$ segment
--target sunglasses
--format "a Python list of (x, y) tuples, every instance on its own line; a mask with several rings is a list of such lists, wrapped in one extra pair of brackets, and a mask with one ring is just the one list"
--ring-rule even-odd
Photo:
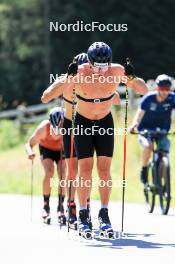
[(170, 91), (170, 87), (168, 86), (158, 86), (158, 90), (163, 91)]
[(102, 72), (106, 72), (108, 70), (109, 66), (109, 64), (107, 63), (94, 63), (94, 65), (92, 67), (95, 72), (101, 71)]

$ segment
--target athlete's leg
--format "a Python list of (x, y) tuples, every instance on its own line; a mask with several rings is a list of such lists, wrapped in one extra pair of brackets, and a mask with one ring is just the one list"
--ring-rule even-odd
[(111, 163), (112, 159), (111, 157), (99, 156), (97, 158), (97, 168), (100, 181), (99, 182), (99, 188), (100, 196), (102, 207), (108, 206), (110, 195), (112, 187), (112, 183), (110, 171)]
[[(65, 187), (66, 183), (66, 163), (64, 158), (62, 159), (62, 163), (61, 165), (61, 161), (60, 159), (57, 163), (57, 171), (59, 183), (58, 188), (58, 194), (62, 194), (64, 197), (66, 193), (66, 185)], [(59, 181), (63, 180), (62, 181), (62, 182)]]
[(87, 208), (87, 199), (89, 198), (90, 190), (91, 192), (92, 177), (93, 161), (93, 157), (88, 158), (81, 159), (78, 161), (79, 169), (79, 176), (78, 174), (79, 179), (78, 194), (79, 201), (80, 207), (80, 208), (85, 209)]
[(83, 134), (76, 135), (74, 136), (75, 148), (78, 159), (78, 175), (79, 179), (78, 194), (80, 209), (82, 208), (87, 209), (87, 200), (89, 197), (91, 189), (92, 176), (93, 160), (94, 148), (93, 135), (88, 135), (85, 133), (85, 129), (90, 128), (91, 130), (92, 124), (93, 126), (92, 121), (84, 117), (77, 113), (75, 119), (75, 128), (79, 126), (82, 126), (84, 130)]
[[(110, 170), (113, 153), (114, 145), (114, 134), (113, 127), (114, 129), (113, 119), (111, 114), (109, 114), (99, 122), (99, 127), (104, 129), (105, 133), (101, 135), (100, 133), (95, 136), (95, 147), (97, 155), (97, 167), (99, 178), (99, 189), (102, 207), (107, 207), (108, 203), (109, 203), (109, 199), (112, 187), (112, 184)], [(108, 132), (108, 128), (111, 128), (110, 133)]]
[[(59, 223), (66, 224), (66, 218), (64, 214), (65, 213), (64, 206), (64, 202), (66, 190), (65, 184), (66, 180), (66, 163), (64, 157), (62, 157), (62, 161), (61, 159), (61, 153), (60, 151), (59, 159), (57, 161), (57, 171), (59, 184), (58, 185), (58, 207), (57, 205), (58, 221)], [(63, 152), (62, 154), (63, 156)]]
[(53, 177), (54, 171), (54, 164), (53, 160), (52, 160), (48, 158), (47, 158), (43, 160), (41, 160), (44, 171), (43, 188), (44, 205), (45, 208), (49, 208), (49, 201), (51, 190), (51, 178)]
[(140, 179), (143, 184), (147, 183), (148, 179), (148, 165), (151, 157), (152, 151), (153, 146), (151, 140), (143, 136), (139, 135), (139, 142), (142, 146), (143, 147), (142, 154), (142, 168), (140, 174)]
[(69, 197), (69, 187), (68, 189), (69, 184), (69, 180), (71, 179), (73, 180), (72, 184), (71, 195), (70, 200), (74, 200), (75, 199), (76, 185), (76, 180), (78, 169), (78, 159), (75, 157), (73, 157), (72, 160), (72, 174), (70, 171), (70, 159), (68, 158), (66, 159), (67, 171), (66, 181), (67, 193), (67, 197)]
[(42, 161), (43, 169), (44, 167), (44, 172), (45, 176), (44, 174), (43, 185), (43, 192), (45, 195), (49, 195), (51, 191), (51, 181), (50, 181), (53, 176), (54, 172), (54, 162), (50, 159), (45, 159)]

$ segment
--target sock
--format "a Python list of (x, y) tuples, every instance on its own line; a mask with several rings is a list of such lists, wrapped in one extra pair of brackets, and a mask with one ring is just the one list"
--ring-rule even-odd
[(49, 205), (50, 195), (43, 195), (44, 202), (44, 206), (45, 208), (49, 208)]
[(58, 204), (63, 204), (64, 203), (65, 195), (60, 195), (59, 193), (58, 198)]
[(62, 211), (60, 212), (64, 213), (64, 206), (63, 206), (65, 195), (60, 195), (59, 193), (58, 198), (58, 204), (57, 211)]
[(87, 210), (87, 209), (86, 205), (85, 207), (82, 206), (81, 208), (81, 205), (79, 210)]
[(103, 205), (102, 203), (101, 208), (101, 209), (106, 208), (108, 209), (108, 205)]
[(67, 200), (67, 206), (69, 206), (69, 204), (74, 204), (74, 202), (75, 204), (74, 199), (69, 200), (71, 201)]

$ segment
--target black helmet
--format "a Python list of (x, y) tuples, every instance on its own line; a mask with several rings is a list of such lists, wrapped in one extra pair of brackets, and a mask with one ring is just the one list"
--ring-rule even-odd
[(79, 65), (84, 64), (82, 63), (87, 63), (88, 61), (88, 57), (86, 53), (82, 53), (78, 54), (78, 55), (74, 57), (73, 61), (77, 63)]
[(89, 48), (87, 54), (88, 54), (88, 58), (91, 64), (94, 65), (94, 63), (111, 63), (112, 59), (112, 51), (111, 49), (106, 43), (102, 42), (94, 42)]
[(166, 86), (171, 87), (172, 85), (172, 80), (170, 76), (169, 78), (169, 76), (165, 74), (162, 74), (158, 76), (155, 81), (158, 86), (161, 87)]

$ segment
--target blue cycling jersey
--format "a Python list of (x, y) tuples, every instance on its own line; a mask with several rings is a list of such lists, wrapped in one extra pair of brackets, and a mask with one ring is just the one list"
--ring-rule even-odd
[(145, 113), (138, 127), (139, 132), (140, 131), (145, 129), (149, 129), (154, 130), (157, 128), (163, 129), (167, 131), (170, 129), (171, 123), (171, 113), (172, 111), (175, 107), (175, 93), (171, 92), (169, 94), (167, 98), (162, 102), (158, 102), (156, 98), (156, 94), (159, 92), (155, 91), (147, 94), (143, 97), (141, 102), (140, 107)]

